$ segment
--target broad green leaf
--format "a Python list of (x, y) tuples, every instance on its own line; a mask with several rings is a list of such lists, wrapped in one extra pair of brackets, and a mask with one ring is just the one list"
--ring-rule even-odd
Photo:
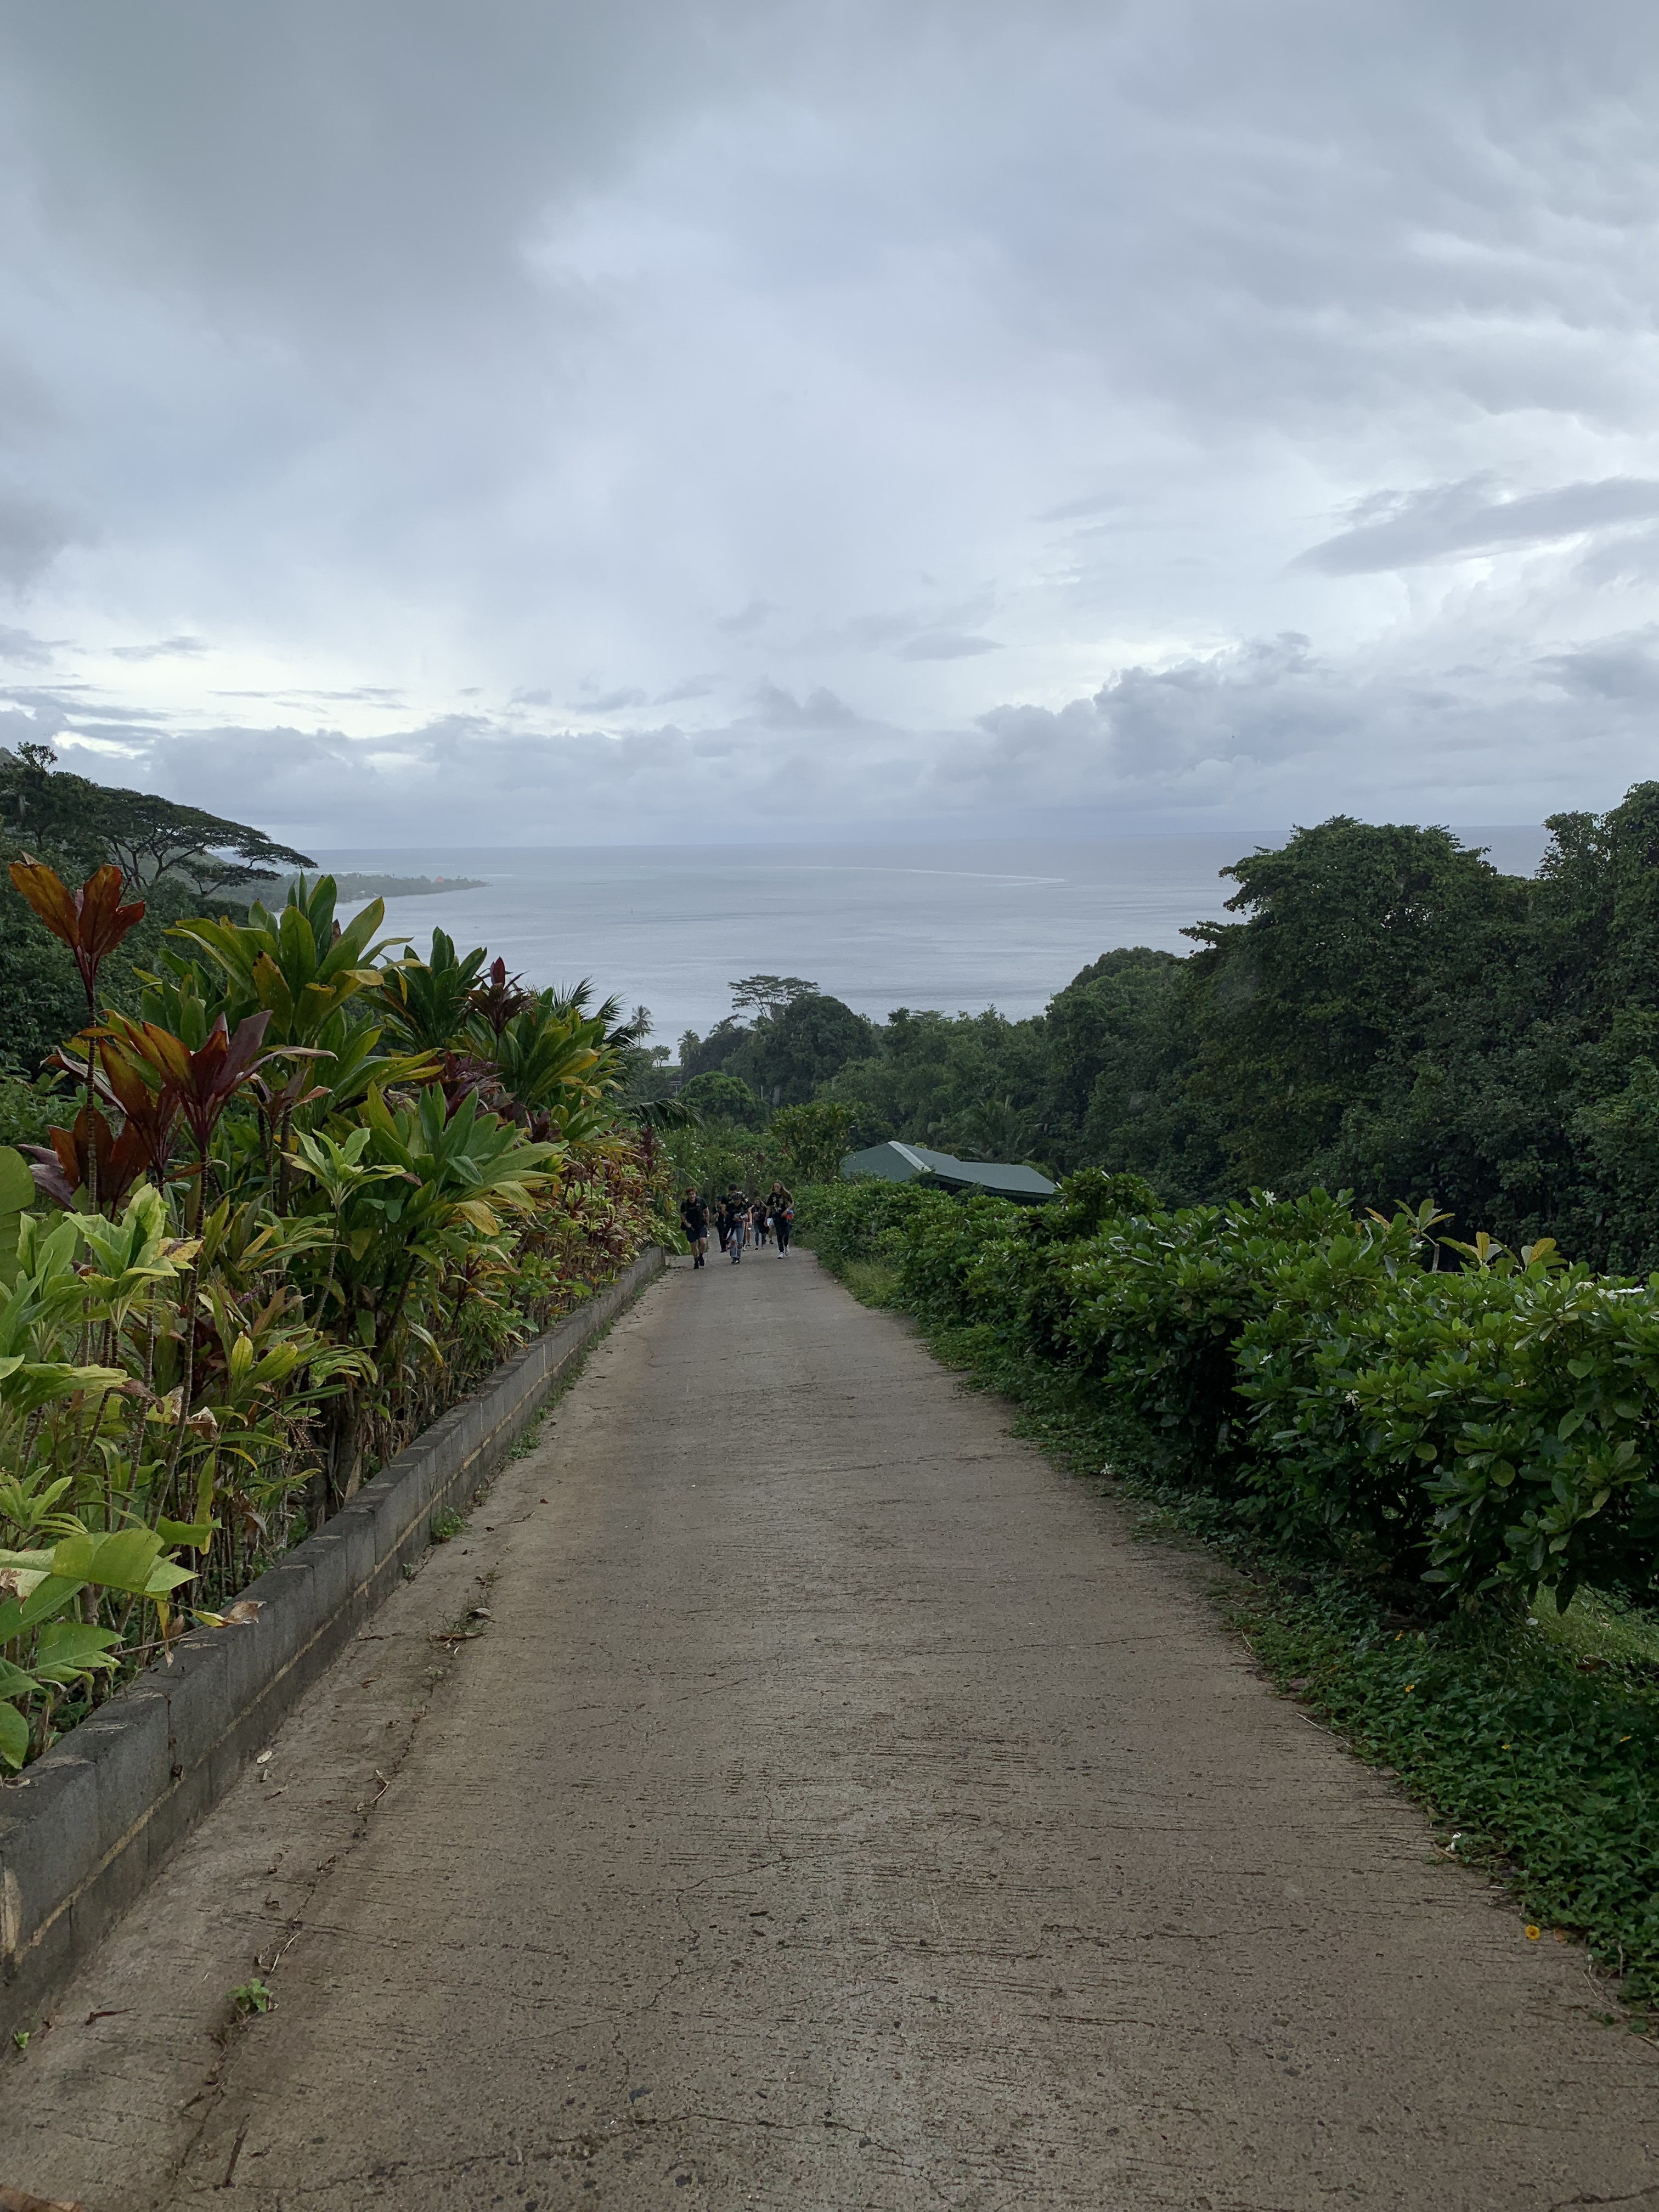
[(161, 1516), (156, 1522), (156, 1533), (164, 1547), (186, 1547), (198, 1550), (206, 1548), (219, 1524), (210, 1520), (195, 1522), (181, 1522)]
[(147, 1590), (149, 1576), (162, 1545), (160, 1537), (146, 1528), (131, 1528), (110, 1534), (78, 1535), (61, 1540), (52, 1557), (52, 1573), (58, 1576), (72, 1576), (100, 1586), (142, 1594)]
[(158, 1559), (151, 1568), (143, 1594), (154, 1598), (163, 1597), (183, 1583), (193, 1579), (198, 1570), (186, 1569), (163, 1559)]
[(11, 1597), (0, 1602), (0, 1646), (14, 1641), (30, 1627), (57, 1613), (73, 1598), (84, 1585), (82, 1579), (48, 1576), (38, 1579), (27, 1598)]
[(14, 1147), (0, 1147), (0, 1287), (9, 1289), (18, 1277), (20, 1232), (22, 1215), (36, 1203), (37, 1194), (29, 1169)]
[(0, 1701), (0, 1759), (14, 1769), (21, 1769), (27, 1753), (29, 1733), (28, 1725), (23, 1715), (14, 1704)]
[(85, 1584), (82, 1578), (52, 1575), (41, 1583), (33, 1594), (23, 1601), (21, 1609), (22, 1626), (27, 1628), (50, 1619), (74, 1600)]
[(82, 1390), (112, 1389), (127, 1379), (123, 1370), (99, 1366), (80, 1366), (62, 1363), (25, 1362), (0, 1376), (0, 1401), (16, 1412), (27, 1414), (48, 1403)]
[(16, 1699), (31, 1694), (38, 1689), (39, 1685), (29, 1674), (6, 1660), (0, 1658), (0, 1700)]
[(29, 1167), (17, 1151), (9, 1146), (0, 1147), (0, 1213), (27, 1211), (36, 1206), (39, 1197)]
[(33, 1664), (40, 1677), (64, 1684), (100, 1668), (111, 1669), (118, 1663), (112, 1649), (120, 1643), (117, 1632), (73, 1620), (52, 1622), (40, 1631)]
[(0, 1571), (40, 1577), (53, 1571), (54, 1550), (0, 1550)]

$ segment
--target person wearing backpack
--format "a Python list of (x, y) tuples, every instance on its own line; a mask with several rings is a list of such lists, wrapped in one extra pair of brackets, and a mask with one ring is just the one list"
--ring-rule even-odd
[(793, 1218), (792, 1195), (781, 1181), (775, 1181), (765, 1202), (767, 1211), (771, 1218), (780, 1257), (787, 1255)]

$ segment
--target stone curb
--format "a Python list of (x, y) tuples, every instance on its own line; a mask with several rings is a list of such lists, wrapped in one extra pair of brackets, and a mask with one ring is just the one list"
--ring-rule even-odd
[(664, 1267), (663, 1250), (650, 1247), (591, 1301), (507, 1360), (478, 1391), (451, 1409), (368, 1482), (324, 1528), (295, 1547), (244, 1593), (262, 1605), (252, 1625), (195, 1631), (179, 1640), (170, 1666), (154, 1665), (31, 1766), (17, 1782), (0, 1787), (0, 2037), (27, 2026), (235, 1777), (428, 1546), (433, 1515), (466, 1498), (501, 1463), (557, 1382), (594, 1338)]

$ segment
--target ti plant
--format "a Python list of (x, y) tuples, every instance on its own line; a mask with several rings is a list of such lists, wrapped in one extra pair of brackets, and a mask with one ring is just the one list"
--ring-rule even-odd
[(331, 879), (298, 884), (282, 910), (185, 922), (140, 982), (138, 1005), (98, 1004), (100, 963), (141, 910), (120, 903), (118, 874), (101, 870), (77, 893), (33, 861), (18, 888), (76, 954), (87, 992), (89, 1024), (57, 1057), (76, 1086), (76, 1105), (32, 1159), (0, 1149), (0, 1763), (21, 1765), (191, 1623), (239, 1620), (235, 1595), (289, 1544), (327, 1518), (364, 1477), (514, 1347), (630, 1256), (661, 1218), (660, 1170), (623, 1111), (613, 1006), (589, 1010), (584, 994), (537, 993), (435, 933), (429, 963), (379, 937), (380, 902), (341, 926)]

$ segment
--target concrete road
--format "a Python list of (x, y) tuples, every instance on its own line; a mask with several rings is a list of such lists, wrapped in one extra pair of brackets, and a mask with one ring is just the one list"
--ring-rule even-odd
[[(962, 1389), (894, 1320), (861, 1310), (803, 1253), (666, 1275), (598, 1351), (537, 1451), (509, 1469), (471, 1528), (394, 1600), (90, 1967), (25, 2061), (0, 2069), (0, 2179), (107, 2211), (199, 2202), (354, 2212), (359, 2208), (916, 2207), (1517, 2212), (1607, 2203), (1659, 2205), (1653, 2051), (1593, 2017), (1601, 2004), (1571, 1947), (1530, 1942), (1501, 1898), (1437, 1856), (1420, 1816), (1260, 1680), (1182, 1559), (1133, 1545), (1115, 1511), (1008, 1437), (1002, 1409)], [(276, 2007), (216, 2044), (228, 1990), (258, 1959)], [(490, 1615), (465, 1644), (430, 1640), (481, 1601)]]

